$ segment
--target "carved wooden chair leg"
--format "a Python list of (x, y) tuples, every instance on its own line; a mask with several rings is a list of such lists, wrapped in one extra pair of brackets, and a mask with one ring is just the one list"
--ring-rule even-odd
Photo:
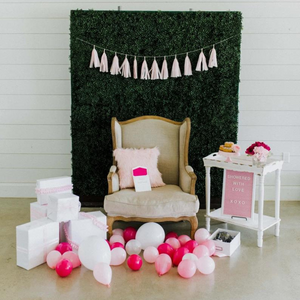
[(115, 220), (115, 218), (110, 216), (107, 216), (107, 220), (108, 232), (107, 238), (109, 239), (112, 235), (112, 232), (113, 224)]
[(191, 238), (194, 239), (194, 236), (196, 231), (198, 227), (198, 220), (196, 216), (192, 216), (194, 217), (190, 217), (189, 222), (190, 220), (191, 228)]

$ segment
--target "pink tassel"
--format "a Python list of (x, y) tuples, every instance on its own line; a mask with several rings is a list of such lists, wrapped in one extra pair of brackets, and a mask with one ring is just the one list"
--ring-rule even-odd
[(153, 60), (152, 66), (149, 72), (150, 74), (151, 72), (151, 80), (155, 80), (160, 79), (161, 76), (157, 62), (154, 56), (154, 62)]
[(90, 66), (88, 67), (93, 68), (93, 64), (95, 68), (100, 67), (100, 62), (97, 51), (95, 48), (95, 45), (92, 51), (90, 63)]
[(115, 52), (115, 56), (114, 56), (112, 64), (110, 70), (111, 75), (118, 75), (119, 73), (119, 68), (120, 70), (119, 63), (119, 59), (116, 53)]
[(207, 71), (208, 69), (205, 56), (203, 52), (203, 49), (201, 49), (201, 53), (200, 53), (196, 67), (195, 71)]
[(138, 79), (137, 63), (136, 57), (137, 56), (135, 56), (133, 64), (133, 77), (134, 79)]
[(147, 64), (146, 59), (145, 57), (144, 60), (142, 64), (141, 71), (141, 76), (140, 78), (144, 80), (150, 79), (150, 77)]
[(166, 79), (170, 76), (169, 75), (167, 65), (166, 57), (164, 57), (164, 59), (161, 70), (161, 79), (165, 80)]
[(101, 57), (100, 70), (100, 72), (108, 72), (108, 61), (107, 56), (105, 52), (105, 48)]
[(120, 68), (120, 72), (123, 77), (127, 78), (131, 77), (130, 66), (129, 62), (127, 58), (127, 55), (126, 55), (124, 60)]
[(184, 75), (187, 76), (191, 76), (192, 74), (192, 67), (191, 62), (189, 58), (188, 53), (186, 55), (184, 67)]
[(217, 59), (215, 47), (213, 44), (213, 49), (211, 50), (210, 59), (209, 57), (209, 62), (208, 66), (211, 68), (216, 67), (218, 67), (217, 63)]
[(181, 73), (178, 60), (177, 59), (176, 54), (175, 56), (172, 67), (171, 73), (171, 77), (176, 78), (176, 77), (180, 77), (182, 76)]

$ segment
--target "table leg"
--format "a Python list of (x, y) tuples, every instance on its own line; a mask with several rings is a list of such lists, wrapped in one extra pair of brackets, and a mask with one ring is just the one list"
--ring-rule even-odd
[(259, 178), (259, 190), (258, 209), (258, 224), (257, 241), (257, 245), (258, 247), (262, 247), (263, 245), (263, 219), (264, 201), (264, 175), (258, 176)]
[(211, 188), (211, 187), (210, 169), (212, 169), (209, 167), (205, 167), (206, 171), (206, 182), (205, 180), (206, 186), (206, 228), (209, 232), (210, 230), (210, 218), (208, 217), (210, 213), (210, 202), (211, 194), (210, 196)]
[(275, 192), (275, 218), (278, 222), (275, 226), (275, 236), (279, 236), (280, 228), (280, 188), (281, 184), (280, 179), (281, 170), (279, 168), (277, 171), (276, 169), (276, 173)]

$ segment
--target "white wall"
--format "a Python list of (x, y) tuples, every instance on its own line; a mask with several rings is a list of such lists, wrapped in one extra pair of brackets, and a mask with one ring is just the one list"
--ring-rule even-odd
[[(276, 1), (266, 0), (261, 2), (245, 0), (223, 1), (219, 0), (205, 1), (140, 1), (136, 0), (80, 2), (73, 3), (69, 0), (59, 1), (39, 0), (0, 0), (0, 197), (34, 197), (34, 188), (36, 179), (65, 175), (71, 175), (70, 98), (69, 49), (69, 11), (75, 9), (116, 10), (120, 5), (122, 10), (168, 10), (239, 11), (243, 12), (243, 23), (240, 98), (239, 133), (238, 139), (243, 149), (256, 140), (262, 140), (270, 145), (275, 156), (279, 158), (282, 152), (291, 152), (291, 162), (284, 165), (282, 177), (282, 200), (300, 200), (300, 67), (300, 1)], [(266, 178), (266, 199), (273, 199), (273, 175)]]

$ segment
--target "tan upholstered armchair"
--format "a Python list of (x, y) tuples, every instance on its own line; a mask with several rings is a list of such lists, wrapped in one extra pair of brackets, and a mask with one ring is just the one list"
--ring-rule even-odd
[(125, 221), (158, 222), (172, 221), (177, 222), (183, 220), (189, 221), (191, 225), (191, 236), (193, 237), (198, 225), (198, 221), (196, 215), (199, 209), (199, 203), (198, 198), (195, 194), (195, 186), (197, 178), (193, 171), (192, 167), (188, 165), (188, 157), (189, 141), (191, 126), (189, 117), (182, 122), (178, 122), (156, 116), (144, 116), (120, 122), (114, 117), (111, 122), (113, 149), (120, 148), (152, 148), (157, 146), (161, 152), (158, 158), (158, 168), (162, 175), (165, 186), (154, 188), (150, 191), (137, 193), (134, 189), (120, 189), (116, 163), (115, 159), (107, 177), (108, 181), (108, 194), (104, 200), (104, 208), (107, 213), (107, 218), (109, 234), (111, 235), (114, 221), (120, 220)]

